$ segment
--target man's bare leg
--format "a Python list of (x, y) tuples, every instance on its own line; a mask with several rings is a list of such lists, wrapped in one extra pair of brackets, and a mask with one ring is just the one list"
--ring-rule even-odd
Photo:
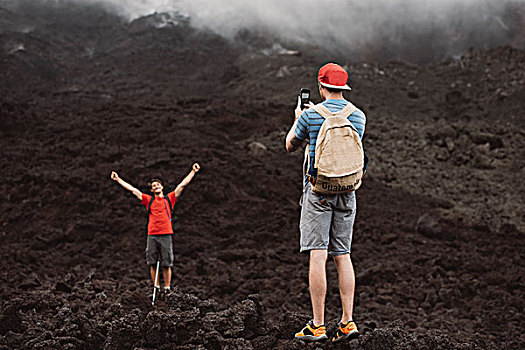
[[(150, 273), (152, 281), (155, 287), (159, 287), (159, 278), (157, 278), (157, 281), (155, 281), (156, 273), (156, 266), (154, 265), (150, 265)], [(161, 276), (157, 276), (159, 277)]]
[(315, 326), (323, 325), (324, 323), (325, 299), (327, 286), (326, 277), (326, 262), (328, 254), (327, 250), (311, 250), (310, 253), (309, 279), (309, 283), (313, 314), (313, 320)]
[(343, 312), (341, 320), (342, 323), (345, 323), (352, 319), (353, 309), (354, 295), (355, 285), (355, 276), (353, 266), (351, 260), (350, 254), (346, 254), (342, 255), (334, 256), (334, 260), (338, 271), (340, 296), (341, 297)]
[(163, 275), (165, 287), (170, 287), (171, 279), (172, 275), (172, 271), (171, 267), (164, 267), (163, 270)]

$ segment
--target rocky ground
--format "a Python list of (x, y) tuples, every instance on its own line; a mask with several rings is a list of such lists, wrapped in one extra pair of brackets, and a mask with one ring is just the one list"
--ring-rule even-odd
[[(280, 43), (243, 32), (234, 42), (190, 27), (188, 18), (172, 18), (171, 24), (159, 27), (157, 15), (126, 23), (94, 7), (39, 8), (36, 14), (0, 6), (0, 134), (1, 200), (0, 345), (2, 349), (254, 349), (346, 348), (357, 349), (519, 349), (525, 347), (523, 323), (524, 296), (525, 168), (524, 107), (525, 51), (508, 46), (467, 53), (460, 58), (422, 66), (401, 62), (360, 62), (334, 57), (351, 71), (352, 92), (346, 96), (368, 115), (364, 144), (372, 161), (360, 191), (352, 254), (357, 276), (355, 316), (363, 336), (342, 346), (304, 344), (293, 340), (293, 334), (308, 320), (307, 257), (298, 254), (298, 201), (301, 191), (301, 152), (286, 154), (283, 146), (298, 91), (302, 86), (315, 90), (316, 69), (330, 57), (317, 48)], [(135, 198), (108, 179), (112, 170), (145, 192), (148, 178), (159, 175), (173, 188), (184, 177), (193, 161), (200, 161), (203, 170), (185, 192), (176, 212), (175, 261), (174, 293), (153, 307), (147, 297), (151, 290), (144, 258), (146, 213)], [(333, 331), (340, 311), (334, 263), (328, 263), (327, 327)]]

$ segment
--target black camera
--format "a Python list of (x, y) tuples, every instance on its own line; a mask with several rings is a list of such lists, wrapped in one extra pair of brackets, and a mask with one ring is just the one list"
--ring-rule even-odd
[(310, 99), (310, 90), (305, 88), (302, 88), (300, 92), (301, 105), (301, 109), (303, 109), (307, 108), (307, 104), (309, 103)]

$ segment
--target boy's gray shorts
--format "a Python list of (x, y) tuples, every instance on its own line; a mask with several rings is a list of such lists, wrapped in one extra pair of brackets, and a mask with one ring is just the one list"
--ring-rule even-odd
[(173, 253), (172, 234), (165, 234), (161, 235), (147, 235), (146, 259), (148, 265), (156, 265), (160, 253), (161, 260), (159, 265), (166, 267), (173, 266), (174, 255)]
[(354, 191), (348, 193), (332, 195), (319, 195), (312, 191), (310, 183), (307, 183), (301, 200), (300, 237), (300, 251), (305, 253), (311, 250), (328, 250), (330, 255), (340, 255), (350, 253), (352, 240), (353, 228), (356, 212), (356, 199)]

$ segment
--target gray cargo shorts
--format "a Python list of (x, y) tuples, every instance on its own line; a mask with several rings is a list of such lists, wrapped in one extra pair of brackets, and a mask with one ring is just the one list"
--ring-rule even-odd
[(148, 265), (156, 265), (158, 257), (160, 259), (160, 266), (166, 267), (173, 266), (174, 255), (173, 253), (172, 234), (165, 234), (161, 235), (147, 235), (146, 259)]
[(302, 207), (300, 221), (300, 252), (306, 253), (312, 250), (328, 250), (330, 255), (341, 255), (350, 253), (353, 232), (353, 228), (356, 212), (356, 199), (354, 191), (348, 193), (331, 195), (319, 195), (312, 191), (309, 181), (305, 187), (300, 203)]

